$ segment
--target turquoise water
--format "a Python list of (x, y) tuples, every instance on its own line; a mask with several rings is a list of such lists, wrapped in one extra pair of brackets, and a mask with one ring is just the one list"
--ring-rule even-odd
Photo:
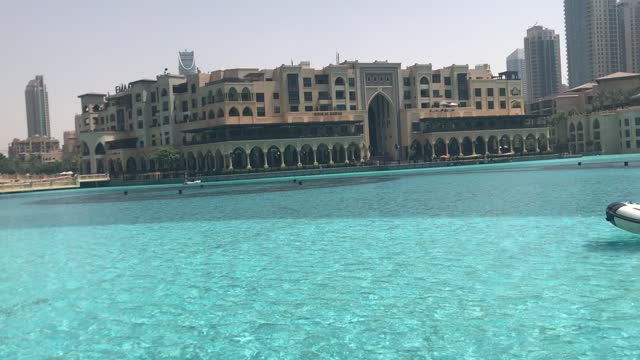
[[(640, 236), (622, 232), (604, 221), (604, 208), (612, 201), (640, 200), (640, 156), (618, 156), (472, 167), (390, 172), (382, 174), (304, 178), (302, 187), (290, 179), (216, 184), (199, 187), (170, 186), (128, 188), (128, 197), (119, 189), (99, 189), (0, 196), (0, 358), (91, 358), (342, 359), (365, 358), (394, 359), (483, 359), (640, 358)], [(623, 168), (622, 160), (631, 161), (631, 167)]]

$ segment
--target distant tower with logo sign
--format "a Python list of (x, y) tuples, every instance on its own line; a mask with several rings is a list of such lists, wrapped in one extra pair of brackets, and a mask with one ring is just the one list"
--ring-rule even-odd
[(184, 75), (197, 74), (197, 69), (195, 60), (194, 51), (189, 51), (185, 50), (179, 52), (179, 74)]

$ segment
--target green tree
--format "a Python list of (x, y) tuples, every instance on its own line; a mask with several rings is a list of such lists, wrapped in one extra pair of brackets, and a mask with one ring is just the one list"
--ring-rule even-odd
[(163, 146), (156, 150), (156, 151), (151, 158), (158, 164), (167, 168), (171, 170), (175, 169), (176, 163), (180, 159), (180, 154), (178, 150), (171, 146)]

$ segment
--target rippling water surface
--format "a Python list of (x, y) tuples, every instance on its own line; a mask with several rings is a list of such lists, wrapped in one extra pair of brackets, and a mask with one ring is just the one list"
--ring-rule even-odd
[[(128, 188), (129, 196), (116, 188), (0, 196), (0, 358), (192, 358), (247, 359), (278, 358), (485, 359), (640, 358), (640, 236), (622, 232), (604, 221), (604, 208), (612, 201), (640, 200), (640, 156), (620, 156), (528, 163), (383, 173), (385, 174), (302, 178), (303, 185), (294, 184), (292, 179), (215, 184), (198, 187), (173, 186)], [(623, 159), (631, 162), (629, 169), (622, 166)]]

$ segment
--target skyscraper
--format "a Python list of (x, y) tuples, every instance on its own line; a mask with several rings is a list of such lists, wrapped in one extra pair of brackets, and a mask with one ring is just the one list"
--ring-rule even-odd
[(569, 77), (570, 87), (575, 87), (591, 81), (597, 78), (619, 71), (620, 67), (617, 11), (616, 0), (564, 0), (565, 21)]
[(506, 63), (507, 71), (512, 71), (517, 72), (522, 82), (523, 95), (525, 102), (529, 102), (527, 84), (527, 78), (526, 67), (525, 52), (523, 48), (517, 49), (506, 58)]
[(621, 0), (618, 6), (619, 36), (620, 36), (620, 49), (621, 71), (640, 73), (640, 0)]
[(527, 30), (527, 35), (524, 39), (528, 93), (530, 101), (534, 102), (543, 98), (555, 95), (559, 93), (562, 84), (559, 35), (556, 34), (554, 30), (545, 28), (541, 26), (534, 26)]
[(179, 75), (188, 75), (197, 73), (197, 69), (195, 61), (194, 51), (187, 51), (179, 52)]
[(37, 75), (34, 80), (30, 80), (27, 85), (25, 91), (25, 96), (27, 120), (28, 134), (29, 138), (36, 135), (46, 136), (48, 137), (51, 135), (50, 128), (50, 122), (47, 90), (42, 75)]

